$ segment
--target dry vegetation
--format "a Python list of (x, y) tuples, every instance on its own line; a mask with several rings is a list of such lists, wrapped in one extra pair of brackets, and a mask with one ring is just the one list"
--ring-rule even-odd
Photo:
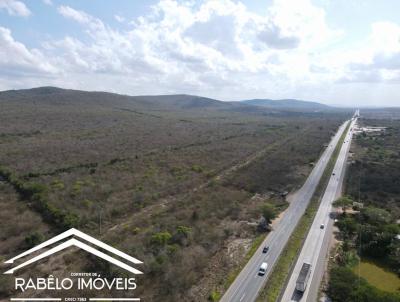
[[(1, 242), (0, 256), (5, 257), (24, 248), (32, 234), (28, 226), (36, 226), (33, 240), (39, 241), (72, 226), (95, 236), (144, 261), (145, 276), (139, 278), (138, 294), (147, 301), (158, 301), (161, 295), (165, 301), (204, 301), (212, 291), (223, 289), (227, 272), (241, 263), (230, 257), (232, 242), (253, 240), (257, 236), (256, 223), (260, 217), (260, 206), (281, 192), (293, 190), (302, 182), (332, 134), (346, 117), (344, 113), (297, 113), (264, 109), (252, 106), (223, 103), (208, 99), (188, 96), (132, 97), (101, 93), (93, 93), (45, 88), (0, 93), (0, 133), (1, 215), (9, 222), (0, 224)], [(201, 284), (206, 271), (215, 272), (214, 283)], [(23, 223), (6, 219), (19, 211), (24, 215)], [(259, 192), (266, 198), (251, 198)], [(5, 234), (17, 234), (11, 240)], [(89, 258), (87, 266), (95, 260)], [(282, 201), (276, 205), (282, 209)]]
[[(338, 201), (338, 206), (349, 207), (338, 216), (336, 237), (341, 242), (334, 248), (334, 257), (331, 261), (327, 289), (330, 300), (343, 302), (352, 301), (396, 302), (400, 301), (400, 289), (396, 287), (399, 282), (400, 270), (400, 242), (396, 237), (400, 232), (400, 143), (400, 109), (396, 108), (390, 109), (379, 109), (361, 110), (361, 118), (357, 123), (362, 127), (385, 127), (385, 131), (371, 132), (365, 131), (358, 134), (353, 141), (351, 148), (352, 160), (347, 174), (345, 192), (347, 196)], [(354, 201), (361, 202), (364, 207), (351, 206)]]

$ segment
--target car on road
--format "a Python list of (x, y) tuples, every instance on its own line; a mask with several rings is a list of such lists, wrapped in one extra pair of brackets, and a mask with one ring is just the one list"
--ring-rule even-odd
[(325, 225), (323, 224), (321, 224), (320, 227), (320, 229), (324, 229)]
[(266, 271), (268, 267), (268, 264), (265, 262), (263, 262), (260, 267), (259, 270), (258, 275), (262, 276), (265, 275)]
[(332, 173), (333, 176), (335, 176), (335, 173)]
[(267, 253), (269, 251), (269, 247), (268, 246), (264, 246), (263, 250), (262, 251), (263, 253)]

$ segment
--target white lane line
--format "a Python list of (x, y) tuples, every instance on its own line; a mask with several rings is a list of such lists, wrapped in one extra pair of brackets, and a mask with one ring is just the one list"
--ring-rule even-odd
[(239, 301), (241, 302), (241, 300), (242, 302), (246, 294), (245, 292), (240, 299)]

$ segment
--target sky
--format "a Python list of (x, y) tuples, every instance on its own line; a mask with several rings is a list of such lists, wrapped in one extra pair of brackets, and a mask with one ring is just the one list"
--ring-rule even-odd
[(184, 94), (200, 95), (226, 101), (259, 98), (294, 98), (344, 106), (400, 106), (400, 1), (396, 0), (206, 0), (120, 0), (116, 1), (102, 0), (90, 1), (72, 0), (0, 0), (0, 90), (19, 89), (43, 86), (55, 86), (65, 88), (114, 92), (131, 95)]

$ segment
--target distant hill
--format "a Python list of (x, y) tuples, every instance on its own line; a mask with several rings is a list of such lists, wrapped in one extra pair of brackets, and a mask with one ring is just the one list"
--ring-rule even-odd
[(243, 103), (258, 106), (271, 108), (278, 109), (283, 109), (318, 110), (322, 110), (331, 108), (330, 106), (326, 105), (316, 102), (307, 101), (292, 99), (283, 99), (279, 100), (265, 99), (252, 99), (250, 100), (245, 100), (241, 102)]
[(186, 109), (207, 108), (222, 109), (231, 107), (231, 103), (224, 102), (217, 100), (209, 98), (198, 96), (182, 94), (176, 95), (165, 95), (143, 96), (133, 96), (132, 99), (139, 101), (145, 102), (150, 105), (151, 104), (156, 105), (170, 106), (175, 108)]
[[(40, 87), (31, 89), (11, 90), (0, 92), (0, 100), (40, 100), (41, 102), (54, 104), (89, 104), (94, 103), (97, 105), (114, 105), (129, 104), (150, 109), (156, 107), (159, 109), (166, 109), (170, 108), (177, 109), (197, 109), (195, 108), (229, 109), (236, 106), (233, 103), (221, 101), (204, 97), (183, 94), (171, 95), (159, 95), (137, 96), (131, 96), (105, 92), (72, 90), (70, 89), (63, 89), (55, 87)], [(239, 107), (246, 105), (242, 104)]]
[(0, 92), (0, 101), (17, 101), (21, 103), (28, 102), (33, 102), (38, 104), (54, 106), (76, 106), (80, 108), (107, 107), (117, 109), (130, 109), (155, 112), (187, 111), (199, 113), (204, 112), (234, 112), (246, 114), (266, 115), (284, 115), (296, 113), (296, 112), (309, 113), (334, 108), (319, 103), (288, 99), (282, 100), (256, 99), (248, 100), (237, 102), (227, 102), (209, 98), (198, 96), (182, 94), (170, 95), (155, 95), (133, 96), (119, 94), (106, 92), (73, 90), (54, 87), (39, 87), (30, 89), (12, 90), (4, 91)]

